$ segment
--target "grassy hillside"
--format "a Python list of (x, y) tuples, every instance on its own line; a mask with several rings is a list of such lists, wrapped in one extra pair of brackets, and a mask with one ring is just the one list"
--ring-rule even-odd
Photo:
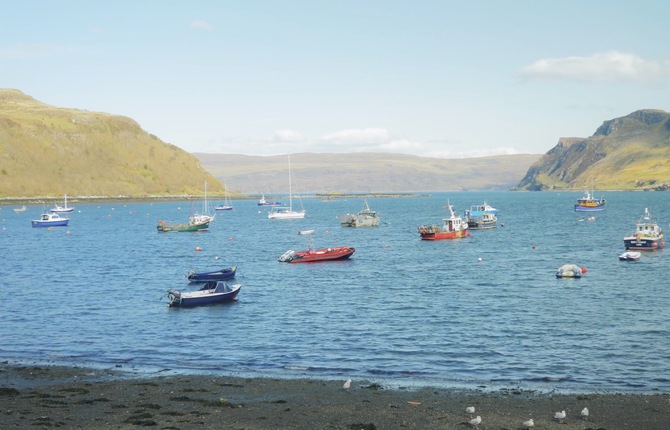
[(65, 194), (72, 196), (129, 196), (134, 197), (203, 194), (205, 180), (211, 193), (224, 193), (222, 185), (201, 166), (196, 158), (177, 147), (166, 143), (142, 130), (137, 123), (126, 117), (51, 106), (39, 102), (17, 90), (0, 89), (0, 197), (56, 197)]
[[(393, 192), (471, 190), (507, 190), (515, 186), (532, 164), (540, 158), (539, 154), (501, 156), (466, 159), (439, 159), (396, 154), (365, 153), (345, 154), (312, 154), (302, 153), (291, 155), (291, 161), (294, 191), (305, 193), (352, 192)], [(196, 153), (203, 166), (230, 189), (244, 193), (288, 194), (288, 156), (259, 156), (208, 154)]]
[(659, 110), (641, 110), (620, 118), (607, 121), (589, 138), (562, 138), (557, 145), (533, 165), (520, 183), (518, 188), (527, 189), (580, 189), (593, 186), (599, 189), (642, 190), (670, 190), (670, 114)]

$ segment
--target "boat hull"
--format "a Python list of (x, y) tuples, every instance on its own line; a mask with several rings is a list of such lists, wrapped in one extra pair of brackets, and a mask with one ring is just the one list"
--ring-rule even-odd
[(594, 206), (585, 206), (577, 204), (574, 207), (574, 211), (581, 212), (590, 212), (603, 211), (607, 205), (604, 203)]
[[(236, 300), (242, 285), (237, 285), (229, 286), (221, 281), (217, 282), (208, 282), (204, 287), (197, 291), (189, 292), (182, 292), (175, 290), (168, 290), (169, 307), (191, 307), (218, 304)], [(215, 286), (214, 289), (209, 287)]]
[(652, 251), (660, 249), (664, 247), (664, 243), (661, 238), (655, 238), (641, 237), (631, 236), (623, 239), (625, 248), (626, 250), (641, 251)]
[(63, 226), (67, 226), (69, 222), (69, 219), (61, 219), (63, 220), (53, 221), (45, 221), (33, 220), (32, 223), (32, 227), (46, 227)]
[(235, 277), (236, 271), (236, 265), (231, 267), (222, 269), (217, 271), (203, 272), (189, 272), (186, 277), (191, 282), (195, 283), (213, 281), (221, 281), (231, 279)]
[(279, 261), (293, 264), (300, 263), (307, 263), (329, 261), (334, 261), (348, 259), (354, 254), (355, 250), (354, 248), (346, 246), (337, 246), (339, 247), (326, 248), (296, 252), (294, 251), (288, 251), (278, 259)]
[(302, 219), (306, 216), (304, 211), (297, 212), (288, 210), (290, 211), (283, 211), (271, 212), (268, 216), (269, 219)]
[(641, 254), (639, 251), (627, 251), (620, 255), (619, 256), (619, 260), (622, 261), (636, 261), (640, 258)]
[(442, 231), (428, 230), (424, 232), (420, 229), (421, 240), (435, 241), (436, 240), (448, 240), (465, 238), (467, 235), (467, 230), (451, 231)]
[(157, 232), (195, 232), (200, 231), (207, 230), (209, 226), (209, 222), (207, 222), (196, 224), (182, 224), (170, 225), (166, 224), (162, 221), (159, 221), (157, 227)]

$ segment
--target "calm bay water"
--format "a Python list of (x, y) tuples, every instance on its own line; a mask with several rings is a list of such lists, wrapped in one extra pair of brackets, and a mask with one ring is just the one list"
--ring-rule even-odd
[[(233, 201), (236, 211), (219, 213), (209, 232), (158, 234), (155, 228), (157, 220), (184, 222), (193, 203), (75, 204), (69, 227), (32, 228), (30, 223), (44, 208), (35, 206), (18, 215), (5, 205), (0, 211), (0, 264), (3, 310), (0, 314), (0, 359), (12, 362), (130, 368), (145, 372), (194, 373), (209, 372), (229, 375), (363, 379), (391, 385), (471, 387), (508, 387), (585, 392), (670, 392), (670, 300), (668, 251), (644, 254), (639, 262), (619, 262), (617, 256), (624, 251), (622, 237), (632, 232), (635, 222), (646, 206), (664, 228), (670, 221), (670, 194), (662, 193), (605, 192), (609, 207), (592, 221), (583, 220), (571, 208), (581, 193), (462, 192), (413, 198), (381, 198), (368, 200), (371, 208), (381, 213), (382, 225), (372, 229), (341, 228), (337, 216), (362, 209), (362, 199), (334, 200), (302, 199), (308, 215), (304, 220), (271, 221), (255, 201)], [(236, 303), (182, 310), (166, 308), (166, 289), (192, 289), (183, 278), (189, 269), (207, 270), (237, 264), (237, 283), (244, 285)], [(500, 210), (499, 226), (493, 231), (472, 231), (472, 237), (458, 241), (422, 242), (415, 229), (419, 224), (440, 223), (448, 196), (458, 213), (485, 200)], [(291, 265), (275, 261), (286, 249), (306, 250), (308, 241), (296, 231), (313, 228), (315, 247), (347, 245), (357, 248), (352, 260), (308, 265)], [(589, 269), (583, 279), (556, 279), (553, 272), (564, 263), (576, 263)]]

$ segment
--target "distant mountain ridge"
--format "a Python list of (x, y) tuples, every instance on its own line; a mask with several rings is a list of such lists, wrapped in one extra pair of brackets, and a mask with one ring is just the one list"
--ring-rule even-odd
[[(308, 193), (405, 192), (424, 192), (478, 190), (508, 190), (515, 186), (528, 169), (542, 155), (536, 154), (506, 155), (466, 159), (442, 159), (400, 154), (376, 153), (349, 153), (343, 154), (325, 153), (291, 153), (291, 168), (295, 192)], [(213, 154), (195, 153), (202, 165), (228, 188), (244, 194), (288, 194), (288, 159), (286, 155), (270, 156), (253, 156), (234, 154)]]
[(646, 109), (636, 111), (626, 116), (605, 121), (590, 138), (560, 138), (558, 144), (532, 165), (516, 188), (524, 190), (573, 189), (594, 187), (598, 189), (639, 190), (670, 190), (670, 113), (661, 110)]

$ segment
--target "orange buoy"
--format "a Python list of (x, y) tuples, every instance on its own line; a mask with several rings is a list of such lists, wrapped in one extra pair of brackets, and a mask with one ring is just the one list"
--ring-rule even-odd
[(201, 250), (201, 248), (200, 247), (196, 247), (195, 250), (196, 252), (200, 252)]
[(588, 273), (587, 272), (587, 268), (585, 267), (581, 267), (581, 270), (582, 274)]

